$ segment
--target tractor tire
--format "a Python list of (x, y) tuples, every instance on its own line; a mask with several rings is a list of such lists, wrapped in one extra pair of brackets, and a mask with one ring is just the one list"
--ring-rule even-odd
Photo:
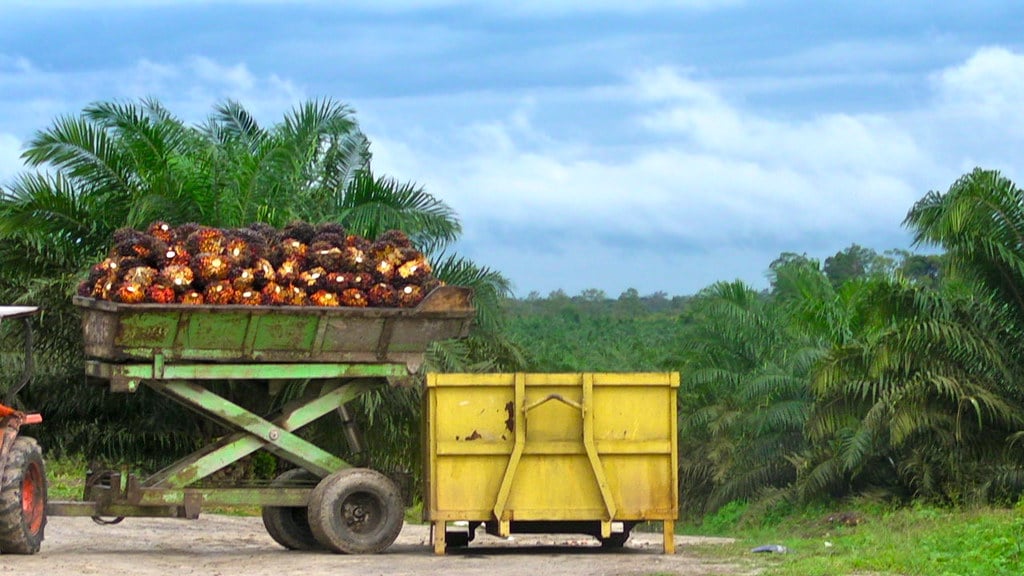
[(324, 478), (311, 493), (309, 508), (309, 521), (313, 534), (322, 545), (333, 552), (351, 554), (371, 554), (383, 551), (395, 541), (404, 524), (404, 507), (400, 491), (392, 481), (381, 473), (366, 468), (357, 468), (338, 471)]
[[(324, 549), (315, 537), (310, 528), (306, 507), (291, 507), (265, 506), (262, 510), (262, 519), (267, 532), (275, 542), (290, 550), (311, 551)], [(293, 487), (299, 484), (315, 485), (320, 478), (303, 469), (291, 469), (278, 476), (271, 484), (272, 487)]]
[(0, 487), (0, 554), (33, 554), (39, 551), (44, 537), (44, 530), (47, 520), (45, 512), (47, 497), (47, 486), (44, 463), (40, 447), (34, 439), (26, 437), (17, 437), (8, 453), (8, 457)]

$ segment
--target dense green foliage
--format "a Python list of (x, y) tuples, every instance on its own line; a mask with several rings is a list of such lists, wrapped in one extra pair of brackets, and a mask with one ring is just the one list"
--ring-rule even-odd
[[(1024, 340), (1024, 192), (997, 173), (977, 170), (961, 178), (945, 193), (931, 192), (911, 209), (906, 222), (920, 244), (943, 249), (941, 256), (894, 251), (883, 254), (855, 245), (825, 260), (825, 265), (799, 254), (785, 253), (770, 265), (771, 290), (757, 291), (741, 282), (716, 283), (690, 298), (595, 298), (593, 290), (572, 299), (561, 294), (510, 303), (513, 336), (525, 349), (531, 370), (679, 370), (682, 374), (679, 405), (680, 483), (683, 511), (698, 517), (735, 501), (752, 501), (751, 514), (785, 503), (804, 503), (860, 494), (958, 504), (976, 501), (1014, 502), (1024, 490), (1024, 389), (1020, 386)], [(653, 308), (653, 300), (675, 304)]]

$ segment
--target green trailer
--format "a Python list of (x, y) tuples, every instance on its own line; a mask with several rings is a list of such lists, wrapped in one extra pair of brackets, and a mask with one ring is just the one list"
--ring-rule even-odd
[[(467, 336), (474, 314), (471, 289), (445, 285), (433, 291), (415, 308), (355, 308), (208, 306), (141, 304), (127, 305), (78, 297), (73, 302), (81, 309), (88, 376), (103, 380), (113, 392), (131, 393), (148, 388), (234, 431), (146, 478), (110, 470), (89, 477), (84, 502), (48, 502), (48, 515), (87, 516), (101, 522), (115, 522), (126, 517), (197, 518), (204, 507), (261, 506), (267, 532), (287, 549), (325, 549), (345, 553), (376, 553), (391, 545), (403, 525), (404, 507), (397, 485), (383, 474), (366, 468), (358, 468), (296, 434), (299, 429), (325, 416), (339, 417), (338, 428), (357, 452), (359, 437), (346, 404), (367, 391), (403, 380), (418, 371), (430, 342)], [(296, 466), (266, 486), (212, 486), (203, 481), (219, 470), (262, 449)], [(212, 382), (230, 381), (234, 387), (278, 384), (297, 380), (307, 381), (303, 395), (272, 414), (257, 414), (216, 392)]]

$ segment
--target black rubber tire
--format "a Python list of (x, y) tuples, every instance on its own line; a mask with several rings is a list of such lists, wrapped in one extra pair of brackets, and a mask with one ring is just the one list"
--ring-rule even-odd
[[(262, 508), (262, 519), (267, 532), (275, 542), (290, 550), (310, 551), (324, 549), (312, 532), (309, 525), (307, 508), (301, 507), (287, 507), (267, 506)], [(312, 487), (320, 480), (317, 476), (303, 469), (291, 469), (280, 475), (272, 482), (270, 486), (293, 486), (307, 483)]]
[(618, 533), (612, 533), (610, 537), (606, 538), (598, 537), (601, 547), (605, 549), (618, 549), (623, 547), (630, 536), (630, 530), (626, 530)]
[(47, 486), (44, 461), (40, 447), (34, 439), (26, 437), (17, 437), (9, 452), (0, 488), (0, 554), (33, 554), (39, 551), (44, 537), (44, 531), (47, 520), (45, 510), (47, 498)]
[(309, 521), (313, 534), (324, 547), (334, 552), (353, 554), (371, 554), (383, 551), (395, 541), (404, 524), (404, 507), (400, 492), (395, 483), (381, 473), (366, 468), (356, 468), (338, 471), (323, 479), (311, 493), (309, 505)]

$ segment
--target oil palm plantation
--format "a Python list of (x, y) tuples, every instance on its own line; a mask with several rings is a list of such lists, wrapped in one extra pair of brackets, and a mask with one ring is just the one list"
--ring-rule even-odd
[[(39, 328), (41, 353), (46, 356), (46, 385), (35, 387), (35, 407), (49, 410), (53, 422), (65, 422), (66, 433), (80, 427), (79, 435), (54, 437), (50, 446), (140, 457), (133, 447), (148, 453), (169, 448), (188, 449), (197, 432), (173, 408), (153, 410), (144, 396), (128, 398), (130, 411), (149, 421), (137, 429), (158, 431), (152, 442), (138, 442), (138, 432), (125, 436), (124, 427), (100, 430), (90, 422), (118, 419), (117, 408), (95, 391), (71, 395), (67, 389), (82, 385), (78, 319), (69, 301), (77, 278), (106, 251), (112, 234), (118, 227), (142, 227), (157, 219), (175, 224), (193, 221), (213, 226), (234, 227), (262, 221), (278, 226), (297, 219), (313, 222), (339, 222), (354, 233), (373, 238), (388, 229), (402, 229), (436, 261), (435, 274), (452, 284), (469, 284), (476, 289), (479, 321), (472, 337), (466, 342), (438, 344), (431, 353), (432, 365), (447, 369), (485, 367), (517, 361), (517, 351), (500, 336), (497, 303), (510, 289), (502, 275), (445, 251), (462, 230), (454, 210), (419, 186), (372, 173), (370, 145), (349, 107), (330, 100), (313, 100), (298, 105), (273, 126), (264, 127), (241, 105), (232, 101), (217, 105), (204, 123), (189, 126), (153, 99), (136, 102), (101, 102), (86, 107), (80, 114), (58, 118), (28, 141), (22, 158), (31, 169), (0, 189), (0, 298), (3, 302), (41, 304), (46, 310)], [(377, 422), (400, 423), (409, 413), (385, 414), (390, 405), (384, 404)]]

